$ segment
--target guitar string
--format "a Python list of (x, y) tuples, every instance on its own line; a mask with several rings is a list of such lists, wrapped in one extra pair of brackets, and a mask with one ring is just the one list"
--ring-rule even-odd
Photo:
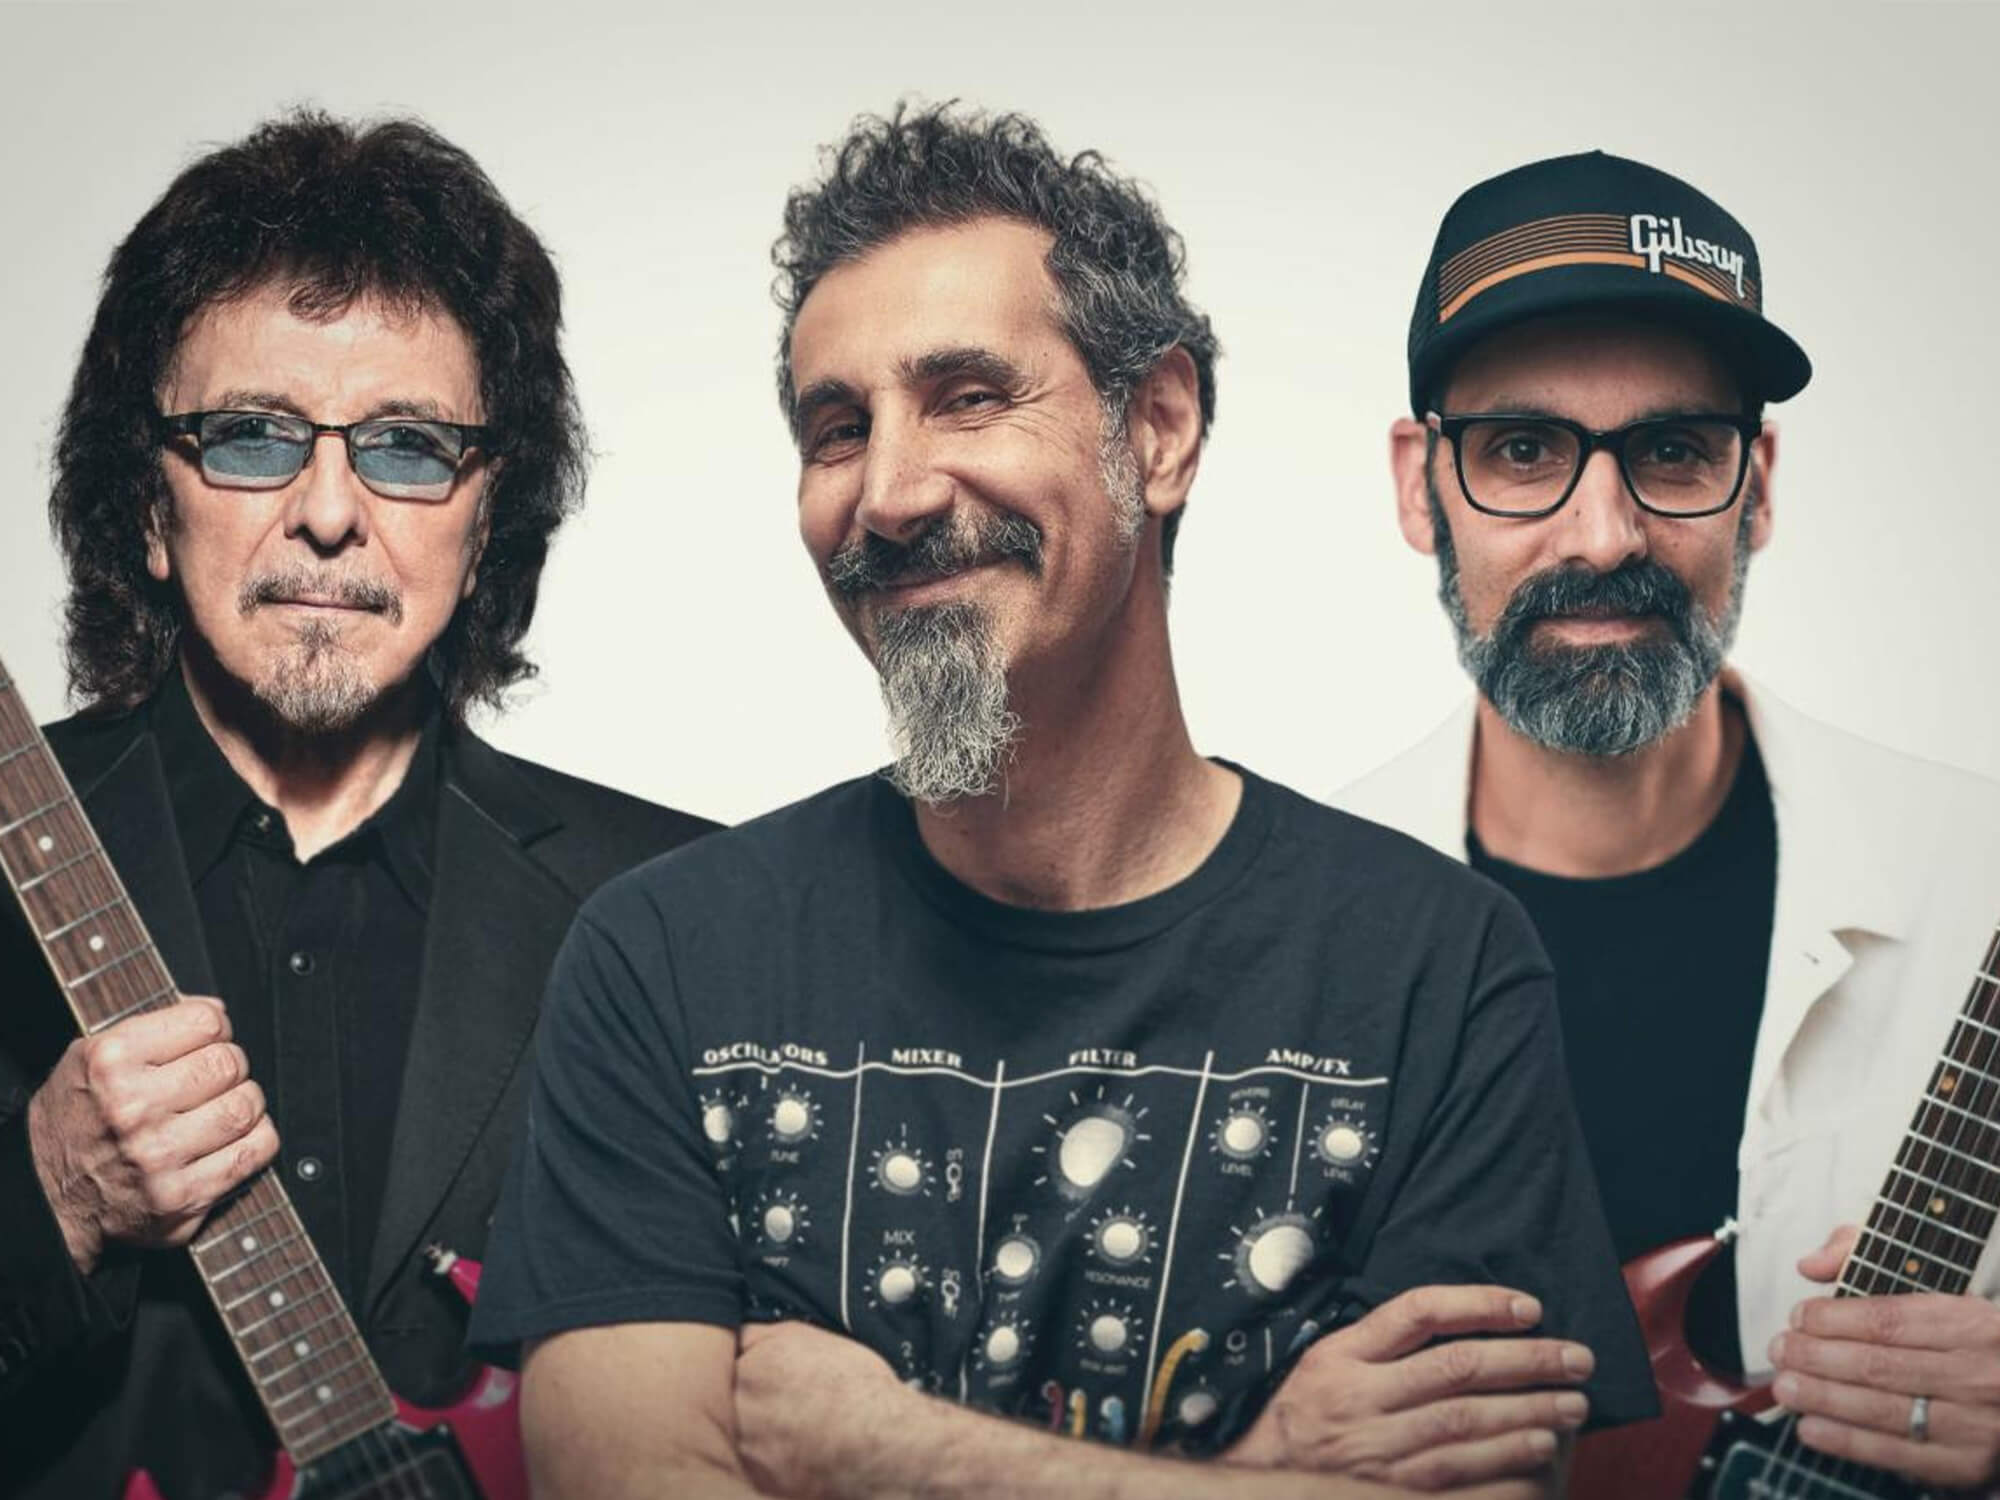
[[(1856, 1481), (1868, 1486), (1883, 1471), (1805, 1447), (1797, 1432), (1798, 1416), (1787, 1415), (1782, 1432), (1772, 1447), (1757, 1482), (1773, 1500), (1809, 1500), (1815, 1475), (1836, 1483)], [(1970, 1034), (1970, 1050), (1976, 1059), (1980, 1038), (1966, 1029), (1967, 1015), (2000, 994), (2000, 986), (1992, 986), (1993, 993), (1980, 993), (1991, 984), (1984, 976), (1996, 972), (1994, 960), (2000, 953), (2000, 928), (1988, 945), (1986, 960), (1954, 1025), (1941, 1058), (1942, 1068), (1987, 1076), (1987, 1070), (1959, 1057), (1962, 1038)], [(1955, 1116), (1951, 1119), (1952, 1138), (1931, 1142), (1915, 1129), (1932, 1103), (1928, 1088), (1910, 1132), (1919, 1137), (1914, 1154), (1922, 1159), (1923, 1177), (1934, 1177), (1928, 1166), (1933, 1155), (1944, 1159), (1933, 1180), (1949, 1189), (1965, 1186), (1969, 1169), (1937, 1147), (1954, 1150), (1966, 1144), (1967, 1132), (1981, 1127), (1977, 1121)], [(1848, 1288), (1857, 1295), (1894, 1295), (1898, 1290), (1882, 1269), (1864, 1261), (1861, 1275), (1884, 1286)], [(1783, 1486), (1785, 1475), (1796, 1475), (1804, 1487), (1795, 1491)], [(1770, 1484), (1772, 1473), (1781, 1471), (1778, 1485)], [(1980, 1087), (2000, 1087), (1989, 1079)], [(1983, 1204), (1991, 1194), (1974, 1196)], [(1977, 1153), (1964, 1153), (1976, 1161)]]

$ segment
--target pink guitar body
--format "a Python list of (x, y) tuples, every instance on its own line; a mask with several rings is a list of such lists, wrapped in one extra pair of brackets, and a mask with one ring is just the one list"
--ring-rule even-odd
[(1623, 1269), (1627, 1290), (1636, 1311), (1661, 1399), (1660, 1418), (1583, 1436), (1577, 1444), (1567, 1491), (1572, 1500), (1684, 1500), (1695, 1483), (1699, 1466), (1724, 1412), (1752, 1415), (1774, 1405), (1768, 1386), (1744, 1387), (1721, 1378), (1699, 1363), (1687, 1345), (1684, 1333), (1689, 1295), (1696, 1280), (1723, 1247), (1723, 1240), (1705, 1235), (1672, 1243), (1633, 1260)]
[[(528, 1491), (521, 1449), (517, 1409), (518, 1377), (509, 1371), (482, 1366), (466, 1392), (447, 1409), (425, 1409), (396, 1399), (397, 1423), (413, 1434), (448, 1427), (482, 1500), (527, 1500)], [(290, 1456), (281, 1449), (276, 1455), (270, 1477), (254, 1500), (289, 1500), (301, 1492), (301, 1477)], [(344, 1486), (340, 1493), (366, 1499), (428, 1496), (436, 1492), (414, 1477), (390, 1476), (376, 1489), (359, 1492)], [(479, 1263), (447, 1255), (440, 1259), (440, 1269), (469, 1303), (476, 1297), (480, 1276)], [(149, 1476), (142, 1471), (132, 1475), (123, 1492), (123, 1500), (165, 1500)]]

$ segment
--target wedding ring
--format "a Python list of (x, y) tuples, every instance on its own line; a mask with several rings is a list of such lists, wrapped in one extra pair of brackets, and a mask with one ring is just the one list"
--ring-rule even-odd
[(1927, 1442), (1929, 1435), (1929, 1420), (1930, 1398), (1924, 1394), (1913, 1397), (1908, 1426), (1910, 1440), (1920, 1443)]

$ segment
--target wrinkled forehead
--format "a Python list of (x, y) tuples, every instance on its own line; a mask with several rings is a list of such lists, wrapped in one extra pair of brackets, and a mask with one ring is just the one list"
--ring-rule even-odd
[(1056, 288), (1046, 266), (1052, 237), (1046, 230), (1010, 219), (984, 218), (961, 224), (914, 227), (825, 273), (804, 301), (792, 330), (790, 349), (794, 394), (822, 380), (835, 379), (855, 384), (874, 383), (927, 349), (947, 345), (1018, 351), (1052, 342), (1067, 343), (1058, 322)]
[(1602, 427), (1669, 411), (1738, 411), (1744, 404), (1743, 386), (1724, 351), (1685, 330), (1653, 318), (1617, 313), (1597, 313), (1533, 319), (1496, 331), (1471, 347), (1452, 369), (1442, 394), (1445, 409), (1456, 412), (1495, 410), (1546, 411)]

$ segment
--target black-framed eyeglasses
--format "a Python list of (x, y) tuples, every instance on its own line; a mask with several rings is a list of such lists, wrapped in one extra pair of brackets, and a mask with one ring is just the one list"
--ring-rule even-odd
[(1595, 430), (1565, 418), (1541, 414), (1503, 412), (1446, 414), (1426, 412), (1426, 424), (1452, 443), (1458, 481), (1469, 504), (1486, 514), (1517, 518), (1543, 518), (1561, 508), (1574, 492), (1590, 456), (1600, 448), (1611, 451), (1629, 493), (1647, 511), (1677, 519), (1717, 515), (1733, 506), (1742, 488), (1752, 443), (1762, 429), (1759, 420), (1737, 413), (1689, 413), (1643, 420), (1610, 430)]
[(440, 501), (449, 497), (472, 451), (495, 451), (493, 428), (405, 416), (380, 417), (345, 425), (323, 424), (293, 415), (250, 410), (217, 410), (162, 416), (159, 421), (161, 441), (191, 437), (198, 448), (203, 479), (216, 486), (267, 491), (288, 485), (310, 461), (320, 435), (340, 435), (355, 475), (375, 494), (396, 500)]

